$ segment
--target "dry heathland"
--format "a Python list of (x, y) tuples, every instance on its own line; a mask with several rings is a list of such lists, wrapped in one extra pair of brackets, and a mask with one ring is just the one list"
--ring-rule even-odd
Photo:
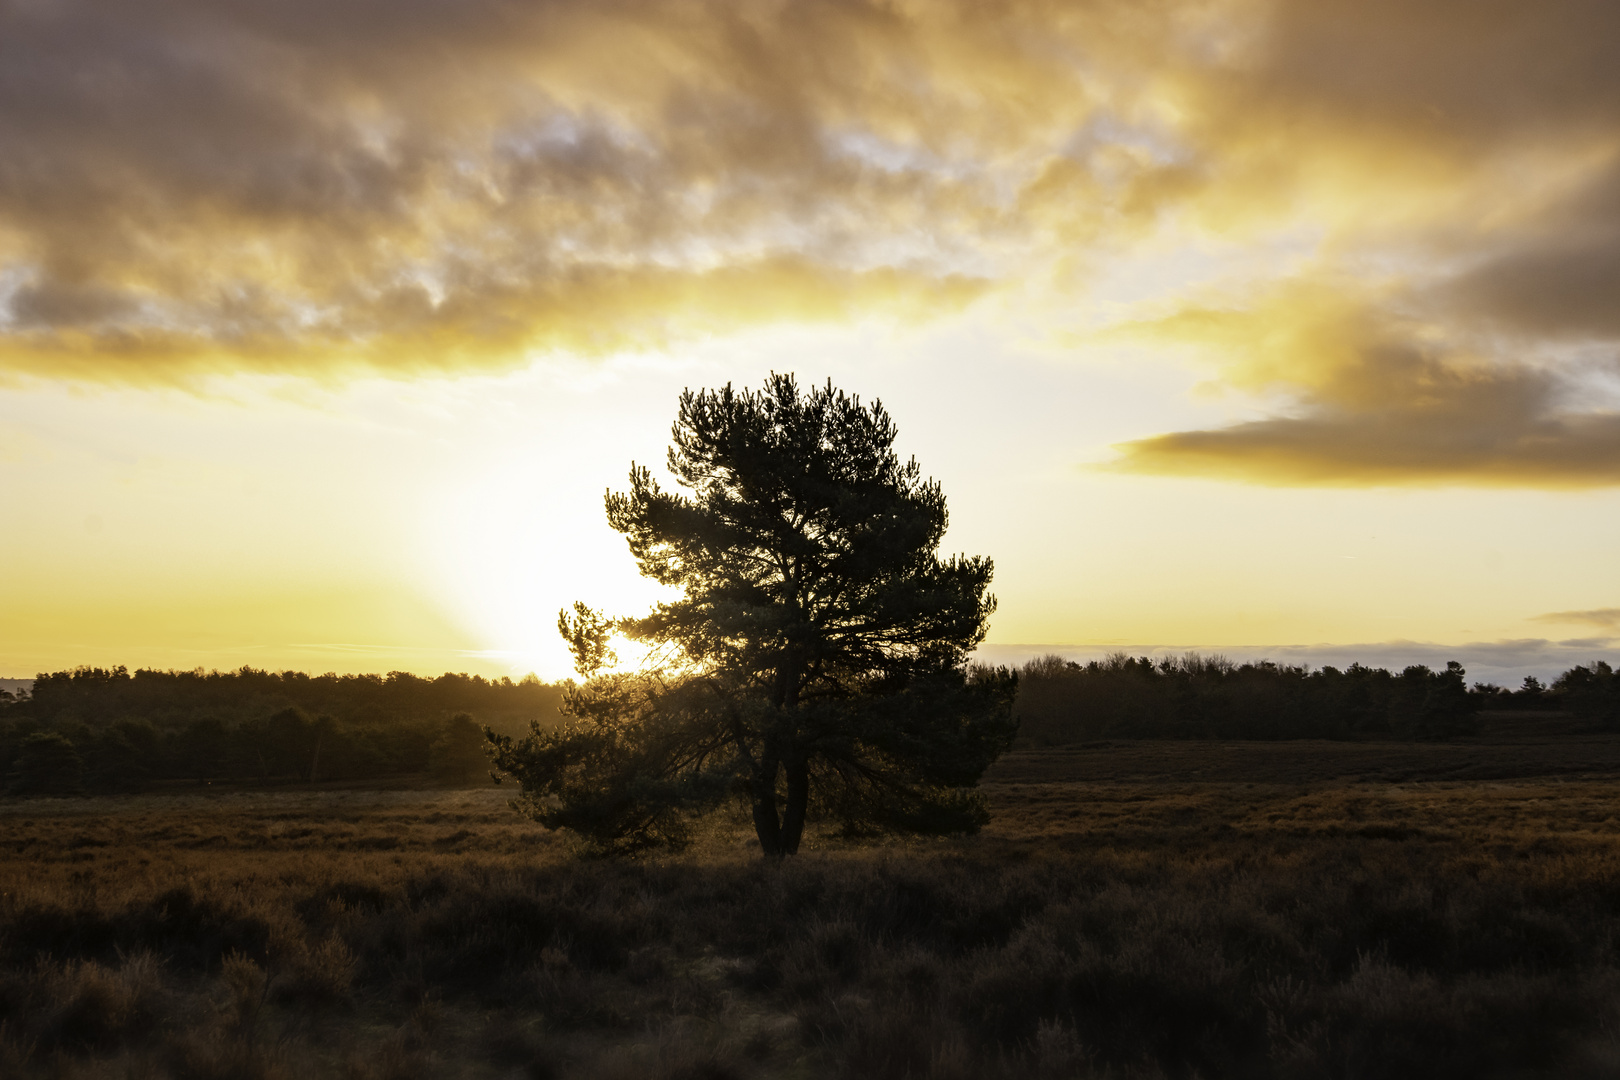
[(722, 823), (683, 856), (631, 862), (579, 860), (564, 841), (511, 814), (500, 789), (227, 791), (0, 804), (0, 1077), (644, 1077), (693, 1080), (753, 1077), (1596, 1077), (1620, 1074), (1620, 736), (1443, 744), (1122, 743), (1010, 754), (986, 779), (997, 818), (982, 836), (957, 841), (853, 846), (825, 839), (782, 865), (761, 862), (740, 823)]

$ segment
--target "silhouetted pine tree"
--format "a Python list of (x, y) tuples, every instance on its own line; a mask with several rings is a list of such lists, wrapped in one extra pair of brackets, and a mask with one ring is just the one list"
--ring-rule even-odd
[[(797, 851), (807, 817), (820, 812), (850, 831), (971, 832), (988, 819), (982, 799), (972, 790), (986, 766), (1010, 744), (1016, 728), (1010, 709), (1016, 678), (1009, 670), (968, 669), (993, 608), (990, 559), (937, 554), (948, 521), (942, 490), (894, 451), (895, 425), (879, 402), (869, 407), (829, 385), (801, 394), (791, 375), (774, 375), (759, 393), (725, 389), (682, 394), (667, 465), (686, 494), (663, 492), (646, 467), (632, 466), (629, 492), (606, 497), (609, 524), (625, 536), (642, 573), (682, 593), (641, 619), (609, 620), (580, 605), (559, 619), (586, 682), (566, 698), (572, 725), (517, 741), (491, 735), (496, 766), (521, 784), (520, 805), (547, 825), (568, 827), (612, 849), (681, 843), (691, 817), (732, 793), (747, 800), (763, 852), (777, 856)], [(602, 674), (614, 629), (657, 648), (664, 666), (641, 674)]]

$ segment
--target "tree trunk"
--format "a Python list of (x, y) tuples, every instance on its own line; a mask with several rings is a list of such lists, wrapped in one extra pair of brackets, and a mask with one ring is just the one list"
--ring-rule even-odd
[(753, 777), (751, 795), (753, 818), (762, 853), (771, 858), (783, 854), (782, 846), (782, 831), (776, 804), (776, 780), (780, 762), (774, 757), (766, 757)]
[(799, 758), (789, 762), (786, 768), (787, 778), (786, 802), (781, 829), (781, 848), (783, 854), (794, 854), (798, 851), (806, 816), (809, 790), (808, 763), (804, 758)]

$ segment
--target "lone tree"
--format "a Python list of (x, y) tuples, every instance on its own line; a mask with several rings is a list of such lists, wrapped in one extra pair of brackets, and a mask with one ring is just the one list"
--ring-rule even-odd
[[(683, 843), (695, 816), (731, 797), (747, 801), (763, 853), (782, 856), (798, 850), (806, 821), (814, 816), (840, 823), (847, 834), (973, 832), (989, 818), (975, 783), (1015, 736), (1013, 672), (968, 665), (994, 607), (989, 558), (938, 555), (948, 516), (941, 488), (893, 450), (896, 428), (886, 410), (826, 385), (802, 395), (792, 375), (772, 375), (761, 392), (723, 390), (682, 393), (667, 466), (686, 493), (664, 492), (646, 467), (631, 465), (629, 492), (606, 495), (608, 522), (625, 536), (642, 573), (682, 592), (643, 618), (610, 619), (580, 603), (558, 619), (583, 678), (564, 701), (570, 723), (517, 741), (486, 731), (496, 772), (519, 782), (517, 806), (548, 826), (568, 828), (613, 851)], [(611, 672), (613, 632), (650, 645), (657, 662), (638, 672)]]

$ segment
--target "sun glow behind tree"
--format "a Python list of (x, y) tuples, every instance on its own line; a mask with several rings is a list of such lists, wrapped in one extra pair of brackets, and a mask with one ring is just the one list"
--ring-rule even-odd
[(10, 570), (0, 624), (0, 671), (12, 675), (81, 662), (562, 670), (541, 611), (579, 592), (608, 598), (639, 587), (598, 560), (584, 479), (629, 451), (654, 402), (688, 385), (752, 384), (772, 369), (869, 388), (909, 416), (907, 437), (953, 491), (962, 547), (999, 553), (997, 641), (1096, 646), (1528, 641), (1527, 650), (1608, 648), (1620, 623), (1580, 616), (1618, 604), (1609, 554), (1620, 531), (1620, 388), (1612, 373), (1620, 91), (1603, 49), (1618, 34), (1614, 5), (1317, 0), (987, 5), (741, 4), (521, 6), (430, 0), (388, 13), (295, 0), (226, 11), (194, 0), (69, 1), (0, 14), (0, 294), (0, 562)]

